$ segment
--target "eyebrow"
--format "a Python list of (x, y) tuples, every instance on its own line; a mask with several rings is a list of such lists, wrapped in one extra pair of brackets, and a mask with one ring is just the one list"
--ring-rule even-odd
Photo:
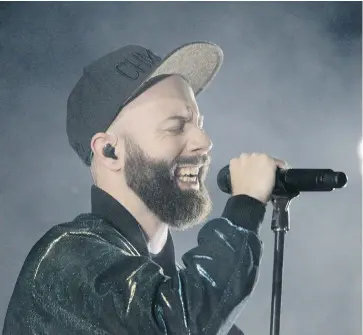
[(178, 121), (189, 122), (191, 121), (193, 117), (193, 113), (195, 113), (197, 115), (198, 119), (198, 126), (200, 126), (202, 125), (204, 120), (204, 116), (199, 113), (195, 112), (191, 107), (186, 108), (188, 109), (190, 115), (188, 116), (178, 115), (174, 115), (167, 118), (163, 121), (163, 123), (169, 121)]
[[(189, 122), (193, 119), (190, 117), (183, 116), (177, 115), (173, 115), (175, 116), (171, 116), (164, 120), (163, 123), (169, 121), (176, 121)], [(198, 127), (202, 127), (204, 119), (204, 117), (203, 115), (199, 115), (198, 123)]]

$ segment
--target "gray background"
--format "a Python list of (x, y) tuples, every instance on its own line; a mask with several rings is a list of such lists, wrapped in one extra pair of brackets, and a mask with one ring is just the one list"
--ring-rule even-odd
[[(124, 45), (134, 43), (146, 46), (162, 56), (187, 41), (210, 40), (220, 45), (225, 52), (225, 62), (214, 82), (198, 99), (201, 111), (205, 116), (205, 126), (214, 143), (208, 186), (214, 202), (212, 217), (220, 215), (227, 197), (218, 190), (215, 181), (217, 172), (234, 156), (244, 152), (266, 152), (286, 160), (294, 167), (329, 168), (346, 172), (349, 177), (349, 185), (345, 189), (325, 194), (304, 194), (291, 205), (291, 230), (287, 237), (285, 259), (281, 335), (330, 334), (361, 334), (361, 206), (361, 168), (357, 149), (361, 138), (361, 3), (221, 3), (121, 3), (1, 3), (0, 8), (0, 261), (1, 268), (0, 317), (1, 324), (16, 279), (25, 257), (35, 241), (53, 225), (72, 219), (78, 214), (89, 209), (90, 175), (68, 145), (65, 130), (66, 99), (71, 89), (80, 76), (84, 66), (99, 57)], [(265, 246), (258, 284), (238, 320), (239, 325), (247, 335), (269, 333), (273, 238), (270, 228), (271, 210), (270, 206), (261, 232)], [(195, 245), (198, 228), (174, 234), (178, 258), (187, 250)]]

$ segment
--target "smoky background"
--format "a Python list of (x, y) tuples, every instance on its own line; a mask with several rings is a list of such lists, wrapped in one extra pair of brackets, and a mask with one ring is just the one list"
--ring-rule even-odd
[[(288, 161), (291, 166), (299, 168), (329, 168), (345, 172), (349, 178), (347, 188), (329, 193), (303, 194), (291, 204), (291, 230), (286, 236), (281, 325), (281, 334), (299, 335), (312, 334), (361, 334), (362, 263), (361, 226), (362, 197), (361, 170), (358, 147), (361, 140), (362, 113), (361, 108), (362, 79), (361, 2), (57, 2), (9, 3), (1, 2), (0, 7), (0, 270), (1, 274), (0, 301), (0, 323), (2, 323), (16, 279), (27, 254), (36, 241), (52, 226), (72, 219), (80, 213), (90, 211), (91, 174), (73, 152), (68, 143), (65, 130), (67, 96), (81, 75), (83, 67), (99, 57), (127, 44), (140, 44), (163, 56), (184, 43), (200, 40), (208, 40), (220, 45), (224, 52), (224, 64), (214, 81), (198, 98), (200, 110), (205, 116), (205, 128), (213, 142), (211, 171), (206, 182), (215, 205), (210, 218), (220, 215), (228, 196), (220, 192), (216, 184), (216, 174), (233, 157), (243, 152), (265, 152)], [(258, 283), (236, 323), (247, 335), (269, 333), (273, 253), (273, 234), (270, 228), (271, 210), (269, 206), (261, 232), (264, 248)], [(173, 232), (178, 261), (184, 252), (195, 246), (200, 226), (184, 232)]]

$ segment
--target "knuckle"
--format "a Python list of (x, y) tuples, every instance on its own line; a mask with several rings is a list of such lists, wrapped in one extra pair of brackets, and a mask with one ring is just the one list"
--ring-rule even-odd
[(238, 159), (236, 158), (232, 158), (229, 163), (230, 167), (233, 168), (238, 163)]
[(233, 158), (230, 160), (230, 164), (231, 164), (235, 163), (238, 159), (237, 158)]
[(237, 160), (240, 164), (247, 161), (245, 160), (248, 160), (249, 156), (249, 154), (248, 154), (245, 153), (241, 154)]
[(273, 162), (273, 159), (268, 155), (264, 153), (260, 155), (261, 160), (262, 160), (267, 163), (269, 163)]
[(262, 158), (268, 159), (269, 157), (270, 156), (265, 153), (257, 153), (259, 154), (255, 154)]

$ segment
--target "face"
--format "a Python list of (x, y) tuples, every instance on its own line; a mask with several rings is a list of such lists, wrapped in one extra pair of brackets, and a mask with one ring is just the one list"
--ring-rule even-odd
[[(161, 220), (166, 223), (171, 227), (178, 229), (184, 229), (194, 225), (206, 218), (210, 211), (211, 207), (211, 201), (204, 184), (205, 177), (207, 170), (206, 166), (207, 156), (180, 156), (171, 161), (161, 158), (158, 159), (149, 157), (141, 148), (129, 139), (126, 140), (127, 153), (124, 172), (127, 185), (132, 189), (153, 213)], [(193, 178), (198, 180), (194, 182), (185, 181), (180, 181), (177, 173), (179, 165), (200, 166), (197, 175)]]
[(183, 79), (173, 76), (164, 80), (152, 87), (131, 103), (125, 116), (130, 118), (129, 134), (125, 138), (125, 152), (124, 177), (129, 188), (133, 190), (152, 212), (171, 227), (179, 229), (190, 227), (205, 219), (211, 211), (211, 201), (205, 186), (205, 179), (210, 159), (208, 155), (211, 148), (211, 142), (202, 129), (202, 123), (192, 90)]

